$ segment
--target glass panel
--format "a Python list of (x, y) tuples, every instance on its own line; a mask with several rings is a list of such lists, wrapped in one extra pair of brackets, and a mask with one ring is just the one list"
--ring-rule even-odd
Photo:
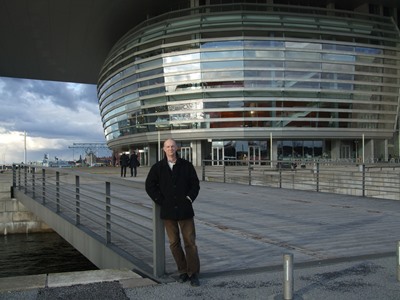
[(256, 50), (245, 50), (244, 53), (244, 57), (249, 58), (283, 58), (284, 56), (284, 52), (282, 51), (274, 51)]
[(285, 54), (286, 58), (291, 59), (299, 59), (316, 60), (320, 60), (320, 57), (321, 59), (320, 53), (302, 52), (289, 51), (285, 52)]
[(199, 70), (200, 68), (200, 63), (191, 63), (193, 64), (188, 64), (173, 66), (168, 66), (164, 67), (164, 72), (167, 73), (179, 72), (186, 71)]
[(320, 50), (322, 47), (322, 45), (318, 43), (299, 42), (298, 42), (285, 42), (285, 47), (288, 48), (296, 48), (296, 50), (305, 49)]
[(284, 63), (283, 61), (263, 60), (247, 60), (244, 62), (244, 66), (247, 68), (282, 68), (284, 67)]
[(244, 41), (244, 46), (247, 48), (283, 48), (285, 44), (284, 42), (280, 41), (276, 41), (270, 40), (272, 41)]
[(165, 64), (176, 62), (179, 62), (196, 60), (200, 59), (200, 53), (193, 53), (189, 54), (175, 56), (172, 56), (164, 57), (163, 60)]
[(183, 81), (195, 81), (200, 79), (201, 78), (200, 74), (202, 74), (199, 72), (195, 72), (186, 74), (179, 75), (165, 76), (165, 82), (168, 83), (175, 83)]
[(243, 76), (243, 71), (216, 71), (214, 72), (206, 72), (202, 73), (203, 82), (206, 83), (207, 86), (207, 87), (211, 87), (213, 84), (207, 81), (207, 82), (204, 81), (207, 80), (214, 80), (217, 78), (222, 78), (220, 79), (227, 78), (242, 78)]
[(201, 48), (228, 48), (239, 47), (243, 47), (243, 41), (215, 41), (211, 42), (205, 42), (201, 44)]
[(288, 69), (306, 69), (310, 70), (311, 69), (315, 69), (320, 70), (321, 66), (321, 64), (319, 63), (307, 62), (303, 62), (299, 61), (297, 62), (291, 61), (287, 61), (286, 60), (285, 65)]
[(214, 51), (210, 51), (208, 52), (202, 52), (201, 54), (201, 58), (206, 60), (210, 59), (223, 58), (242, 58), (243, 56), (243, 51), (225, 51), (221, 52), (217, 51), (213, 52)]
[(324, 60), (339, 61), (343, 61), (350, 62), (355, 61), (355, 56), (351, 55), (347, 55), (331, 54), (322, 54), (322, 59)]
[(334, 64), (322, 63), (322, 70), (327, 71), (331, 71), (344, 72), (342, 73), (349, 72), (353, 72), (354, 70), (354, 65), (340, 64)]
[(204, 69), (221, 69), (234, 68), (238, 68), (243, 69), (243, 60), (236, 61), (234, 60), (230, 60), (226, 61), (220, 61), (206, 62), (202, 62), (201, 64), (201, 68)]

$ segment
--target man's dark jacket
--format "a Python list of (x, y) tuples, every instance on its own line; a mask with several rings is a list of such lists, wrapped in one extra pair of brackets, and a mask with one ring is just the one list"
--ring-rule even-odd
[(191, 201), (187, 197), (188, 195), (193, 202), (198, 195), (200, 189), (199, 180), (196, 171), (193, 166), (189, 161), (182, 159), (178, 157), (172, 171), (168, 164), (167, 158), (166, 157), (152, 166), (147, 177), (145, 185), (147, 193), (154, 202), (160, 205), (160, 215), (161, 219), (183, 220), (191, 218), (194, 216), (194, 212)]

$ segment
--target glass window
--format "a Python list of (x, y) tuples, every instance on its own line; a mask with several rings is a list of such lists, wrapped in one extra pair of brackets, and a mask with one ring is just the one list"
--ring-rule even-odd
[[(247, 77), (257, 77), (261, 79), (262, 78), (278, 78), (282, 79), (283, 75), (283, 73), (282, 71), (270, 70), (245, 70), (244, 72), (244, 76)], [(245, 66), (248, 67), (250, 66)]]
[(202, 73), (198, 72), (194, 72), (192, 73), (185, 74), (179, 75), (173, 75), (165, 76), (165, 82), (168, 83), (178, 83), (184, 81), (184, 82), (191, 81), (195, 81), (200, 79), (201, 78), (200, 74)]
[(282, 51), (275, 51), (257, 50), (245, 50), (244, 53), (244, 57), (247, 58), (284, 58), (284, 52)]
[(367, 54), (376, 55), (382, 54), (383, 51), (380, 49), (376, 48), (360, 47), (355, 47), (355, 52), (359, 53), (363, 53)]
[(317, 89), (320, 87), (320, 83), (319, 82), (311, 81), (288, 81), (288, 80), (284, 82), (284, 86), (288, 88), (313, 88)]
[(244, 46), (247, 48), (283, 48), (285, 44), (281, 41), (275, 41), (272, 40), (268, 41), (244, 41)]
[(297, 71), (286, 71), (285, 74), (285, 78), (303, 78), (308, 79), (312, 78), (314, 79), (318, 79), (320, 78), (320, 74), (319, 72), (315, 72)]
[(243, 78), (243, 71), (216, 71), (214, 72), (203, 72), (202, 75), (203, 82), (206, 84), (206, 87), (212, 87), (212, 83), (208, 81), (206, 82), (204, 81), (209, 80), (214, 80), (217, 78), (223, 79), (226, 78), (231, 78), (229, 79), (236, 78)]
[(283, 61), (265, 60), (246, 60), (244, 63), (244, 67), (249, 68), (269, 68), (269, 69), (273, 68), (275, 69), (282, 68), (284, 67), (284, 63)]
[(203, 49), (210, 48), (228, 48), (239, 47), (243, 47), (243, 41), (216, 41), (214, 42), (205, 42), (201, 44), (201, 48), (205, 48)]
[(319, 63), (308, 62), (296, 61), (287, 61), (286, 60), (285, 65), (288, 69), (303, 69), (312, 70), (310, 69), (316, 70), (320, 70), (321, 66), (321, 64)]
[(223, 52), (217, 51), (209, 51), (207, 52), (202, 52), (201, 54), (201, 58), (206, 60), (211, 59), (222, 58), (226, 59), (227, 58), (242, 58), (243, 56), (243, 51), (221, 51)]
[(314, 60), (320, 60), (320, 53), (305, 52), (291, 51), (286, 51), (285, 54), (286, 58), (291, 59), (297, 59)]
[(355, 56), (351, 55), (347, 55), (333, 54), (322, 54), (322, 58), (323, 60), (338, 61), (342, 61), (351, 62), (355, 61)]
[(322, 70), (327, 71), (345, 72), (354, 72), (354, 65), (346, 64), (334, 64), (322, 63)]
[(188, 71), (199, 70), (200, 68), (200, 63), (193, 63), (189, 64), (180, 65), (172, 66), (168, 66), (164, 67), (164, 72), (167, 73), (179, 72)]
[(285, 47), (288, 48), (296, 48), (296, 50), (302, 49), (319, 50), (323, 47), (322, 46), (320, 43), (299, 42), (285, 42)]
[(181, 55), (164, 57), (163, 60), (165, 64), (177, 62), (191, 61), (200, 59), (200, 53), (190, 53), (192, 54), (187, 54)]
[(234, 60), (229, 60), (227, 61), (220, 61), (206, 62), (202, 62), (201, 64), (201, 68), (204, 69), (217, 69), (236, 68), (243, 68), (243, 60), (236, 61)]
[(352, 52), (354, 51), (354, 47), (345, 45), (337, 44), (322, 44), (322, 49), (325, 50), (336, 50), (346, 52)]
[(162, 70), (164, 69), (161, 68), (156, 68), (158, 69), (154, 69), (146, 71), (145, 71), (138, 73), (138, 77), (141, 78), (143, 78), (156, 75), (161, 74), (162, 74)]
[(352, 80), (354, 79), (354, 75), (350, 74), (340, 73), (327, 73), (323, 72), (322, 74), (321, 72), (321, 78), (324, 79), (344, 80)]
[(143, 63), (138, 64), (137, 67), (138, 69), (142, 69), (158, 67), (162, 65), (162, 58), (153, 60)]

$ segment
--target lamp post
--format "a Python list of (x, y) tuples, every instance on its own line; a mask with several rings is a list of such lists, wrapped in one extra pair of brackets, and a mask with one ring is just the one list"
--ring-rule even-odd
[(27, 162), (27, 151), (26, 142), (27, 134), (25, 130), (24, 132), (24, 164), (28, 163)]
[(355, 158), (357, 164), (358, 154), (358, 140), (356, 140), (354, 141), (355, 145)]

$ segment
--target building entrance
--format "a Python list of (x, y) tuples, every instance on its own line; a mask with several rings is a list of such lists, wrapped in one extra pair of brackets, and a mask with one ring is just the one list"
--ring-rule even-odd
[(181, 158), (185, 159), (191, 162), (192, 162), (192, 154), (191, 147), (181, 147), (180, 150), (180, 154)]
[(351, 154), (350, 147), (349, 145), (342, 145), (341, 148), (340, 158), (348, 159), (351, 158)]
[(249, 164), (256, 165), (261, 165), (261, 150), (259, 146), (249, 146), (248, 149), (248, 154)]
[(212, 165), (218, 166), (219, 165), (223, 165), (224, 155), (224, 149), (221, 145), (221, 147), (217, 146), (218, 147), (212, 147), (212, 158), (211, 156), (212, 161)]

